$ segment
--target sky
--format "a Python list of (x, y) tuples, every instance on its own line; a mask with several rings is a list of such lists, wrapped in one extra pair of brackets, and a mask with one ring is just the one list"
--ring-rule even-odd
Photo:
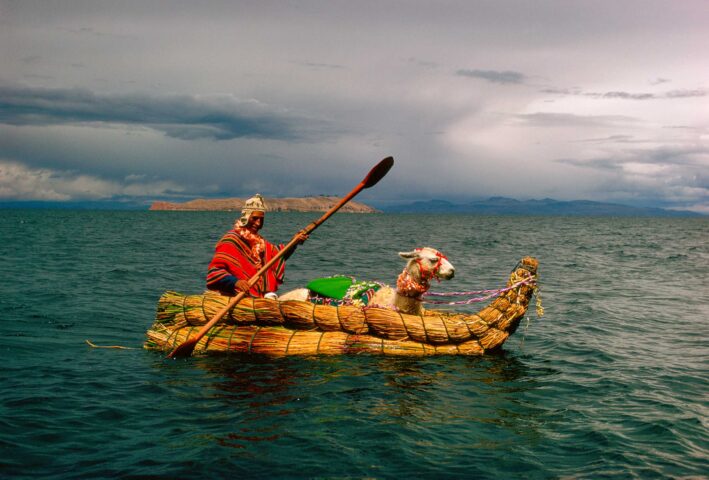
[(379, 184), (357, 198), (377, 206), (433, 199), (461, 202), (495, 196), (528, 199), (589, 200), (709, 212), (709, 2), (705, 0), (612, 0), (308, 1), (0, 0), (0, 201), (116, 201), (148, 205), (153, 200), (184, 201), (196, 198), (246, 197), (256, 193), (279, 197), (347, 194), (383, 157), (394, 156), (395, 166)]

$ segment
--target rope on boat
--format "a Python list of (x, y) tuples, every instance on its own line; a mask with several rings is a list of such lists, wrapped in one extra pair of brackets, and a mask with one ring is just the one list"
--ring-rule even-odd
[(475, 297), (459, 301), (450, 301), (424, 300), (428, 303), (436, 304), (459, 305), (464, 305), (473, 303), (482, 302), (524, 285), (536, 284), (536, 279), (530, 276), (507, 287), (498, 289), (461, 292), (427, 292), (424, 296), (448, 297), (459, 296), (463, 296), (487, 294), (481, 297)]
[[(436, 297), (470, 296), (473, 295), (482, 295), (484, 296), (473, 297), (466, 300), (454, 301), (428, 300), (423, 301), (430, 304), (449, 305), (468, 305), (474, 303), (483, 302), (525, 285), (530, 285), (533, 289), (533, 294), (536, 299), (536, 311), (538, 317), (542, 317), (544, 313), (540, 291), (536, 276), (530, 272), (529, 275), (507, 287), (497, 289), (493, 289), (459, 292), (426, 292), (423, 297), (431, 296)], [(519, 264), (515, 269), (523, 267)]]
[(101, 346), (93, 344), (90, 340), (86, 339), (86, 343), (93, 348), (97, 348), (116, 349), (126, 349), (124, 350), (137, 349), (134, 347), (128, 347), (115, 345), (113, 346)]

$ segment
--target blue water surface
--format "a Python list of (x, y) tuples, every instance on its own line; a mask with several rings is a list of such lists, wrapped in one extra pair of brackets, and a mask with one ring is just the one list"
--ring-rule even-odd
[[(404, 264), (396, 252), (430, 244), (444, 252), (458, 269), (453, 281), (434, 285), (435, 290), (470, 290), (501, 287), (519, 258), (530, 254), (539, 258), (545, 317), (538, 318), (532, 308), (502, 353), (474, 358), (444, 356), (403, 358), (374, 355), (299, 357), (230, 356), (167, 360), (161, 354), (140, 349), (162, 291), (201, 292), (214, 243), (235, 219), (231, 212), (160, 212), (1, 210), (0, 215), (0, 478), (406, 478), (707, 478), (709, 471), (708, 411), (709, 219), (498, 217), (455, 215), (338, 214), (322, 225), (288, 262), (285, 289), (301, 286), (314, 277), (342, 273), (392, 284)], [(268, 215), (264, 235), (274, 242), (285, 242), (318, 214), (273, 213)], [(134, 349), (93, 349), (84, 340), (103, 346), (118, 345)]]

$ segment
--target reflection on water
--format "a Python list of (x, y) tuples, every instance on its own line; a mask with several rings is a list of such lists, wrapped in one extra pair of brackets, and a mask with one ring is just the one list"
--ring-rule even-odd
[(215, 439), (221, 446), (244, 449), (246, 444), (277, 441), (285, 434), (281, 426), (283, 422), (278, 419), (294, 414), (293, 406), (298, 400), (293, 393), (300, 380), (307, 376), (307, 371), (298, 371), (295, 366), (284, 362), (272, 362), (267, 358), (237, 355), (231, 356), (226, 360), (213, 358), (199, 360), (198, 365), (208, 371), (212, 376), (216, 375), (220, 378), (211, 385), (211, 392), (208, 398), (221, 400), (224, 409), (240, 413), (239, 421), (230, 427), (238, 429)]
[[(209, 384), (201, 387), (209, 400), (216, 400), (227, 415), (223, 433), (214, 437), (219, 446), (241, 449), (262, 448), (264, 443), (274, 443), (293, 438), (295, 432), (309, 424), (307, 418), (319, 418), (321, 433), (311, 425), (306, 426), (313, 435), (330, 435), (333, 428), (351, 429), (359, 421), (374, 422), (395, 432), (399, 429), (434, 430), (488, 421), (503, 427), (530, 412), (518, 413), (521, 395), (537, 386), (534, 382), (520, 382), (529, 369), (514, 356), (502, 353), (482, 358), (418, 357), (390, 357), (370, 355), (334, 357), (276, 357), (233, 355), (226, 358), (208, 357), (194, 360), (194, 365), (208, 373)], [(531, 419), (527, 418), (524, 423), (530, 426)]]

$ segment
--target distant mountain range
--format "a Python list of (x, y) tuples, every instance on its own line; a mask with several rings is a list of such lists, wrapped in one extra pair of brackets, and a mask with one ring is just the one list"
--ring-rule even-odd
[(487, 215), (508, 215), (575, 216), (618, 216), (633, 217), (637, 216), (650, 217), (699, 217), (704, 216), (696, 212), (637, 207), (618, 204), (589, 201), (561, 201), (552, 199), (532, 200), (522, 201), (504, 197), (493, 197), (485, 200), (473, 201), (466, 203), (455, 203), (443, 200), (418, 201), (412, 203), (380, 207), (382, 211), (390, 213), (465, 213)]
[[(418, 201), (410, 203), (394, 205), (380, 205), (376, 208), (359, 202), (350, 202), (341, 210), (362, 213), (374, 213), (380, 211), (387, 213), (457, 213), (489, 215), (586, 216), (647, 217), (707, 217), (697, 212), (651, 208), (635, 207), (619, 204), (589, 201), (562, 201), (550, 199), (520, 201), (515, 199), (503, 197), (493, 197), (488, 199), (459, 203), (443, 200)], [(28, 208), (33, 209), (102, 210), (144, 210), (148, 208), (144, 202), (116, 201), (76, 201), (72, 202), (48, 201), (0, 201), (0, 209)], [(324, 211), (331, 207), (340, 197), (319, 196), (315, 197), (280, 199), (265, 199), (270, 211)], [(240, 210), (244, 199), (214, 199), (212, 200), (197, 200), (181, 203), (153, 202), (150, 210)]]

